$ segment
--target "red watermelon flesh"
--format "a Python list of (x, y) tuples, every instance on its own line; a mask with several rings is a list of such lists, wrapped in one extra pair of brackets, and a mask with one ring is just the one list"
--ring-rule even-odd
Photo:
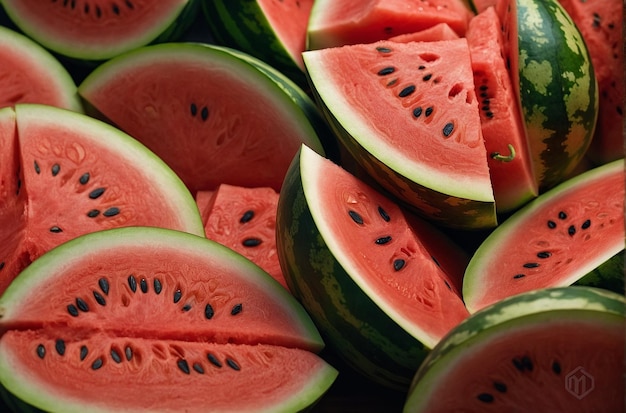
[(282, 285), (288, 288), (280, 267), (276, 247), (276, 216), (279, 193), (268, 187), (249, 188), (222, 184), (214, 191), (206, 193), (202, 191), (196, 194), (196, 198), (204, 224), (207, 238), (214, 240), (236, 251), (260, 266)]
[(20, 271), (45, 252), (62, 243), (85, 233), (122, 226), (139, 225), (166, 227), (202, 235), (203, 231), (199, 214), (191, 194), (167, 166), (144, 147), (114, 128), (81, 114), (45, 105), (22, 104), (0, 110), (0, 142), (2, 146), (0, 171), (0, 238), (4, 241), (0, 246), (0, 292), (4, 290)]
[(391, 37), (387, 40), (398, 42), (424, 41), (453, 40), (459, 38), (459, 35), (451, 29), (449, 25), (445, 23), (440, 23), (430, 27), (416, 32), (403, 34)]
[(76, 92), (76, 86), (69, 73), (54, 56), (34, 41), (27, 37), (10, 29), (0, 26), (0, 75), (0, 107), (11, 106), (18, 103), (37, 103), (55, 106), (77, 111), (83, 111)]
[(464, 36), (471, 14), (469, 10), (461, 0), (322, 0), (315, 3), (311, 12), (308, 29), (308, 49), (317, 49), (362, 43), (372, 43), (379, 40), (385, 40), (393, 36), (420, 31), (441, 23), (446, 23), (460, 36)]
[(314, 0), (283, 0), (279, 1), (273, 0), (261, 0), (256, 2), (262, 10), (269, 23), (275, 31), (277, 36), (298, 65), (304, 71), (304, 65), (302, 59), (301, 54), (307, 47), (306, 42), (307, 35), (306, 30)]
[(233, 50), (210, 45), (186, 43), (170, 43), (145, 47), (118, 57), (100, 66), (81, 83), (78, 93), (98, 111), (97, 116), (102, 116), (143, 143), (164, 160), (186, 184), (192, 193), (201, 190), (213, 190), (222, 183), (239, 186), (258, 187), (266, 186), (279, 190), (290, 162), (301, 143), (305, 142), (323, 152), (316, 132), (300, 106), (293, 101), (281, 85), (259, 67), (260, 63)]
[(611, 0), (595, 0), (591, 1), (577, 0), (558, 0), (576, 24), (587, 46), (592, 61), (599, 90), (599, 108), (596, 129), (588, 154), (594, 163), (606, 163), (620, 158), (624, 156), (624, 64), (623, 11), (624, 5), (623, 1)]
[[(470, 50), (476, 90), (480, 108), (481, 126), (486, 149), (489, 155), (488, 162), (498, 212), (506, 212), (517, 208), (536, 196), (538, 192), (529, 155), (517, 99), (503, 55), (503, 43), (500, 21), (494, 7), (489, 7), (471, 20), (466, 36)], [(513, 149), (512, 153), (509, 144)]]

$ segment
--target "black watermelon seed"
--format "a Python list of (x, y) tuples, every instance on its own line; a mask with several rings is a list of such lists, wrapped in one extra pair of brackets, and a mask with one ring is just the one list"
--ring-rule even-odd
[(111, 351), (110, 353), (112, 358), (115, 362), (119, 364), (122, 360), (120, 355), (115, 349), (111, 349)]
[(554, 221), (550, 220), (547, 222), (547, 226), (551, 229), (552, 229), (556, 228), (557, 224)]
[(76, 305), (78, 309), (84, 312), (88, 312), (89, 311), (89, 307), (87, 303), (81, 298), (76, 298)]
[(524, 356), (523, 358), (522, 356), (522, 362), (524, 366), (525, 369), (529, 371), (532, 371), (534, 366), (533, 365), (532, 361), (528, 356)]
[(111, 207), (109, 208), (103, 212), (103, 215), (107, 217), (112, 217), (118, 215), (120, 212), (119, 208), (115, 207)]
[(173, 301), (174, 303), (178, 303), (182, 297), (182, 293), (180, 289), (178, 289), (174, 292)]
[(483, 92), (482, 94), (481, 92), (479, 96), (483, 98), (487, 98), (488, 96), (488, 94)]
[(489, 393), (482, 393), (477, 396), (477, 397), (481, 402), (488, 403), (492, 403), (494, 400), (494, 396)]
[(182, 311), (186, 312), (190, 310), (191, 310), (192, 307), (191, 304), (186, 304), (182, 307)]
[(96, 17), (99, 18), (100, 18), (102, 13), (100, 8), (97, 4), (95, 8), (96, 12)]
[(51, 227), (49, 231), (53, 233), (61, 233), (62, 231), (62, 229), (61, 228), (57, 226), (52, 226), (54, 227)]
[(514, 279), (520, 279), (526, 276), (524, 275), (526, 274), (520, 273), (513, 276)]
[(206, 304), (205, 309), (205, 316), (207, 319), (211, 319), (214, 315), (214, 310), (211, 304)]
[(60, 165), (58, 164), (54, 164), (51, 168), (52, 177), (53, 176), (57, 176), (60, 171)]
[(130, 346), (126, 346), (125, 351), (125, 356), (127, 361), (129, 361), (132, 359), (133, 355), (133, 351), (131, 347)]
[(543, 259), (549, 258), (552, 255), (551, 252), (547, 251), (542, 251), (537, 253), (537, 257)]
[(558, 218), (562, 220), (566, 219), (567, 218), (567, 214), (563, 211), (560, 211), (558, 214)]
[(431, 79), (432, 78), (432, 74), (428, 74), (423, 77), (423, 81), (427, 81)]
[(0, 270), (2, 270), (5, 266), (5, 262), (3, 261), (4, 262), (0, 262)]
[(420, 70), (423, 70), (427, 67), (423, 65), (419, 65), (421, 66), (418, 66), (419, 71)]
[(193, 370), (200, 374), (204, 374), (204, 370), (201, 364), (196, 362), (196, 363), (193, 364)]
[(101, 212), (97, 209), (93, 209), (89, 211), (88, 210), (87, 216), (91, 218), (93, 218), (97, 217), (100, 213)]
[(226, 362), (230, 368), (231, 367), (234, 370), (238, 371), (241, 369), (239, 365), (233, 360), (227, 357)]
[(493, 112), (489, 111), (488, 110), (485, 114), (488, 118), (492, 118), (494, 116)]
[(406, 263), (404, 259), (395, 259), (393, 263), (394, 270), (397, 271), (401, 270), (405, 265)]
[(591, 221), (588, 219), (586, 220), (585, 220), (581, 226), (582, 230), (587, 229), (591, 226)]
[(394, 85), (398, 82), (398, 79), (396, 78), (393, 79), (387, 82), (386, 86), (389, 87), (393, 86)]
[(209, 115), (209, 111), (207, 107), (206, 106), (202, 108), (201, 113), (201, 118), (204, 122), (205, 121), (208, 119)]
[(162, 289), (162, 285), (160, 280), (156, 278), (155, 278), (153, 283), (154, 287), (154, 290), (157, 295), (161, 293)]
[(90, 10), (90, 6), (89, 4), (85, 4), (84, 7), (84, 13), (87, 14), (88, 14)]
[(102, 367), (103, 363), (103, 362), (102, 358), (98, 358), (92, 363), (91, 367), (93, 370), (97, 370)]
[(414, 109), (412, 113), (415, 118), (419, 118), (421, 116), (422, 112), (423, 111), (421, 107), (418, 107)]
[(416, 88), (415, 85), (410, 85), (406, 87), (399, 92), (398, 96), (402, 98), (410, 95), (415, 92)]
[(378, 238), (375, 240), (375, 244), (379, 245), (383, 245), (386, 244), (392, 240), (392, 237), (390, 236), (386, 236)]
[(447, 137), (449, 137), (452, 133), (454, 129), (454, 125), (451, 121), (444, 126), (442, 131), (444, 136)]
[(395, 72), (395, 68), (390, 66), (388, 67), (386, 67), (378, 71), (377, 73), (379, 76), (383, 76), (388, 75), (394, 72)]
[(78, 310), (76, 306), (72, 304), (71, 304), (67, 306), (68, 313), (76, 318), (79, 314)]
[(108, 295), (109, 289), (109, 284), (106, 278), (100, 278), (98, 282), (100, 289), (106, 294), (104, 295)]
[(351, 210), (349, 211), (348, 212), (349, 216), (351, 217), (354, 222), (360, 225), (363, 225), (364, 222), (362, 216), (355, 211)]
[(192, 103), (190, 106), (190, 111), (192, 116), (196, 116), (197, 112), (197, 107), (195, 103)]
[(46, 351), (46, 350), (43, 344), (39, 344), (37, 347), (36, 351), (39, 358), (43, 359), (45, 357)]
[(137, 282), (135, 277), (132, 274), (128, 276), (128, 284), (132, 292), (136, 292), (137, 288)]
[(242, 241), (242, 245), (245, 247), (254, 247), (259, 246), (262, 242), (262, 240), (258, 238), (250, 237), (251, 238), (247, 238)]
[(575, 235), (576, 231), (576, 229), (574, 225), (572, 225), (568, 227), (568, 234), (571, 236)]
[(87, 357), (88, 353), (88, 348), (86, 345), (82, 345), (80, 349), (80, 360), (82, 361)]
[(221, 368), (222, 366), (222, 364), (213, 354), (209, 353), (208, 352), (207, 357), (210, 363), (217, 367)]
[(507, 387), (505, 383), (499, 381), (495, 381), (493, 384), (495, 389), (499, 392), (504, 393), (507, 391)]
[(34, 169), (37, 174), (40, 174), (41, 170), (40, 171), (40, 167), (37, 162), (38, 161), (34, 161)]
[(112, 10), (114, 14), (119, 15), (120, 13), (120, 11), (119, 7), (115, 4), (112, 5)]
[(65, 353), (66, 348), (64, 340), (60, 339), (57, 339), (55, 343), (55, 348), (58, 354), (63, 356)]
[(178, 366), (181, 371), (186, 374), (190, 374), (190, 371), (189, 366), (186, 360), (182, 359), (179, 359), (177, 363)]
[(93, 291), (93, 294), (95, 299), (98, 304), (102, 306), (106, 306), (106, 301), (104, 297), (96, 291)]
[(148, 291), (148, 287), (147, 282), (145, 278), (142, 278), (140, 281), (140, 289), (143, 293), (147, 293)]
[[(431, 254), (431, 258), (435, 264), (439, 267), (441, 267), (441, 266), (438, 260), (432, 255)], [(447, 281), (446, 282), (447, 284)]]
[(484, 91), (485, 91), (489, 88), (485, 85), (481, 85), (479, 88), (479, 90)]
[(554, 361), (552, 364), (552, 370), (555, 374), (560, 375), (561, 371), (561, 366), (559, 362), (558, 361)]
[(231, 310), (231, 315), (233, 315), (233, 316), (238, 314), (241, 313), (243, 308), (241, 303), (237, 303), (239, 304), (235, 304)]
[(391, 48), (379, 46), (380, 47), (376, 47), (376, 50), (381, 53), (391, 53), (392, 51), (392, 49)]
[(388, 222), (390, 221), (390, 217), (384, 209), (380, 206), (378, 206), (378, 211), (380, 215), (383, 219), (384, 221)]
[(527, 268), (536, 268), (540, 266), (540, 264), (538, 263), (533, 262), (529, 262), (522, 265), (524, 266), (522, 267)]
[(246, 210), (240, 219), (239, 222), (242, 223), (246, 223), (250, 221), (254, 216), (255, 214), (253, 210)]
[(106, 189), (101, 187), (99, 188), (97, 188), (91, 191), (88, 195), (90, 199), (96, 199), (103, 195)]
[(516, 369), (522, 372), (524, 371), (524, 363), (523, 363), (521, 358), (513, 358), (512, 361)]
[(83, 185), (87, 184), (90, 178), (90, 174), (88, 172), (81, 175), (81, 177), (79, 179), (79, 183)]
[(434, 107), (428, 107), (425, 111), (424, 113), (426, 117), (430, 116), (432, 113), (434, 109), (432, 108)]

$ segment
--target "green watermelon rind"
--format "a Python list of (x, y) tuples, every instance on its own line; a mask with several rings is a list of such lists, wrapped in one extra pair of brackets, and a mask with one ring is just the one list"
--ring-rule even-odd
[[(589, 185), (589, 181), (599, 181), (604, 176), (614, 175), (624, 170), (624, 158), (612, 162), (587, 171), (559, 184), (528, 203), (509, 217), (491, 232), (475, 251), (466, 269), (463, 284), (463, 296), (469, 311), (473, 312), (474, 295), (484, 292), (483, 281), (484, 269), (489, 267), (494, 258), (494, 250), (506, 240), (513, 236), (523, 237), (525, 223), (536, 218), (546, 206), (552, 204), (561, 197), (565, 197), (570, 191)], [(625, 238), (613, 240), (603, 250), (602, 254), (598, 255), (597, 259), (587, 263), (583, 266), (578, 266), (567, 278), (564, 284), (569, 285), (579, 280), (625, 248)], [(556, 283), (553, 287), (557, 287)]]
[[(212, 255), (227, 265), (241, 269), (241, 273), (252, 280), (261, 289), (274, 298), (273, 303), (284, 307), (285, 314), (289, 314), (301, 332), (303, 342), (307, 341), (308, 350), (318, 353), (324, 348), (325, 344), (315, 324), (305, 309), (286, 289), (259, 267), (246, 258), (227, 247), (206, 238), (180, 231), (153, 227), (124, 227), (90, 233), (71, 240), (49, 251), (36, 260), (17, 277), (0, 298), (0, 330), (6, 329), (6, 321), (10, 323), (14, 312), (11, 311), (13, 302), (20, 303), (28, 299), (28, 295), (34, 286), (44, 284), (48, 275), (61, 273), (72, 266), (72, 256), (82, 259), (92, 253), (110, 248), (119, 248), (124, 245), (134, 246), (143, 243), (148, 244), (147, 248), (163, 246), (169, 248), (174, 246), (187, 254), (193, 254), (199, 257)], [(59, 403), (55, 396), (40, 390), (20, 386), (8, 369), (0, 363), (0, 383), (8, 394), (1, 395), (10, 403), (28, 407), (30, 411), (39, 411), (35, 406), (43, 408), (50, 402)], [(338, 373), (331, 365), (326, 365), (318, 372), (306, 379), (310, 381), (304, 389), (280, 406), (274, 406), (286, 411), (300, 411), (315, 403), (331, 386)], [(86, 407), (74, 399), (74, 405), (64, 404), (64, 412), (84, 412)], [(89, 412), (100, 411), (90, 406)]]
[(44, 70), (49, 76), (50, 83), (56, 85), (63, 99), (63, 103), (60, 107), (81, 113), (83, 112), (83, 107), (77, 93), (77, 87), (73, 79), (68, 71), (54, 55), (37, 43), (28, 37), (22, 34), (8, 28), (0, 26), (0, 46), (3, 41), (11, 43), (12, 47), (18, 48), (28, 55), (35, 65), (35, 69)]
[[(574, 287), (559, 287), (535, 290), (509, 297), (479, 311), (460, 323), (448, 333), (429, 354), (414, 376), (404, 407), (405, 412), (420, 412), (420, 406), (429, 401), (427, 396), (433, 387), (455, 365), (455, 361), (467, 354), (471, 354), (473, 348), (488, 344), (490, 339), (506, 333), (507, 330), (535, 325), (540, 326), (545, 320), (568, 319), (582, 323), (595, 321), (621, 328), (626, 320), (626, 298), (616, 293), (590, 287), (576, 286)], [(477, 372), (477, 377), (482, 373)]]
[(58, 41), (47, 33), (45, 28), (27, 20), (14, 10), (10, 3), (17, 0), (3, 0), (5, 12), (13, 23), (28, 36), (34, 39), (48, 50), (76, 61), (91, 62), (102, 62), (122, 53), (145, 45), (172, 41), (180, 38), (191, 25), (196, 18), (202, 0), (182, 0), (176, 10), (168, 19), (153, 27), (151, 31), (145, 33), (141, 36), (133, 38), (128, 37), (125, 42), (106, 47), (100, 44), (82, 49), (73, 44), (69, 44), (61, 40)]
[(485, 185), (470, 185), (449, 177), (433, 168), (418, 166), (403, 154), (387, 146), (381, 149), (380, 142), (375, 137), (375, 130), (370, 129), (367, 119), (362, 118), (356, 110), (352, 110), (348, 102), (343, 99), (339, 89), (340, 85), (331, 85), (324, 73), (324, 65), (317, 62), (318, 51), (308, 51), (303, 54), (308, 81), (311, 85), (314, 98), (338, 140), (354, 160), (380, 185), (394, 197), (421, 216), (443, 226), (461, 229), (475, 229), (492, 228), (497, 225), (495, 202), (490, 182)]
[(580, 163), (591, 143), (595, 128), (599, 105), (598, 88), (593, 66), (585, 43), (577, 27), (557, 0), (512, 0), (517, 9), (514, 16), (517, 34), (517, 47), (512, 52), (512, 78), (517, 92), (536, 179), (541, 191), (558, 184)]
[(159, 202), (170, 206), (169, 210), (178, 211), (179, 229), (195, 235), (204, 236), (204, 229), (201, 216), (194, 198), (180, 179), (168, 165), (140, 142), (113, 126), (83, 114), (60, 108), (39, 104), (22, 103), (15, 106), (18, 122), (20, 118), (29, 117), (34, 123), (38, 119), (47, 119), (56, 124), (60, 121), (67, 127), (93, 132), (84, 135), (86, 140), (106, 140), (112, 142), (120, 142), (116, 145), (110, 145), (111, 154), (120, 151), (120, 159), (131, 162), (134, 168), (139, 168), (145, 171), (152, 184), (161, 189), (167, 188), (167, 198), (163, 192), (164, 197)]
[(205, 18), (209, 26), (211, 34), (218, 44), (237, 49), (249, 54), (267, 63), (281, 72), (302, 88), (307, 84), (303, 65), (302, 67), (281, 41), (276, 32), (265, 15), (257, 0), (215, 0), (202, 2), (202, 7)]
[(429, 351), (428, 347), (404, 328), (382, 309), (371, 297), (366, 294), (333, 254), (327, 242), (320, 233), (305, 192), (306, 178), (312, 171), (303, 170), (302, 160), (311, 149), (303, 148), (296, 156), (287, 174), (279, 202), (277, 214), (277, 247), (281, 267), (290, 290), (303, 304), (320, 330), (328, 347), (332, 349), (353, 368), (366, 377), (386, 387), (405, 391), (414, 372)]

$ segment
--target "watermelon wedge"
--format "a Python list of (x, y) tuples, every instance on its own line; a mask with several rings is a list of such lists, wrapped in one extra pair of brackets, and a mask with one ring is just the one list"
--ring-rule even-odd
[[(624, 173), (624, 160), (620, 159), (583, 173), (542, 194), (512, 215), (492, 232), (477, 249), (467, 267), (463, 281), (463, 295), (465, 304), (471, 313), (509, 296), (536, 289), (571, 285), (625, 249), (624, 203), (625, 196)], [(623, 277), (623, 262), (622, 267), (614, 276)]]
[(138, 225), (164, 227), (200, 235), (204, 234), (201, 218), (193, 198), (182, 182), (167, 165), (144, 146), (112, 126), (76, 112), (42, 104), (20, 104), (0, 110), (0, 224), (0, 292), (4, 291), (21, 270), (51, 248), (86, 233), (117, 227)]
[(5, 389), (24, 403), (43, 411), (83, 412), (125, 411), (198, 412), (212, 411), (229, 412), (288, 412), (304, 410), (321, 397), (334, 381), (338, 372), (316, 354), (325, 345), (308, 315), (289, 293), (258, 267), (240, 255), (215, 242), (187, 233), (159, 228), (132, 227), (100, 231), (70, 241), (42, 256), (20, 275), (0, 299), (2, 318), (0, 322), (0, 382)]
[(496, 226), (495, 203), (483, 137), (468, 44), (465, 38), (447, 41), (399, 43), (387, 41), (307, 51), (302, 56), (317, 100), (341, 143), (363, 169), (382, 187), (424, 216), (446, 226), (460, 228), (485, 228)]
[(625, 392), (623, 373), (625, 337), (624, 333), (626, 302), (622, 295), (585, 287), (563, 287), (537, 290), (505, 299), (474, 314), (452, 330), (429, 355), (416, 374), (403, 409), (403, 413), (444, 413), (461, 411), (470, 413), (531, 412), (587, 412), (610, 413), (623, 412)]
[(140, 48), (110, 60), (93, 71), (79, 86), (79, 94), (98, 112), (94, 115), (103, 117), (143, 143), (158, 155), (180, 176), (192, 193), (201, 190), (212, 190), (221, 184), (252, 187), (266, 186), (279, 190), (290, 162), (302, 142), (325, 153), (310, 116), (320, 116), (308, 98), (294, 92), (298, 88), (282, 75), (261, 61), (231, 49), (197, 43), (168, 43)]

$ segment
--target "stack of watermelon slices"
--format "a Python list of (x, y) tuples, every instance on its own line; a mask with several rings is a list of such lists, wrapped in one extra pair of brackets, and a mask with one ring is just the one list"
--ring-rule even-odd
[[(0, 71), (10, 96), (0, 111), (0, 271), (6, 291), (0, 298), (0, 383), (11, 411), (145, 409), (157, 403), (166, 411), (204, 409), (210, 403), (224, 411), (296, 411), (316, 405), (318, 412), (339, 407), (346, 394), (333, 392), (337, 371), (317, 355), (324, 346), (342, 369), (353, 370), (382, 390), (361, 403), (384, 396), (408, 411), (500, 411), (504, 408), (617, 411), (611, 401), (625, 398), (610, 360), (621, 358), (624, 296), (569, 284), (609, 285), (623, 295), (624, 216), (623, 154), (615, 136), (623, 121), (622, 40), (604, 9), (578, 9), (574, 3), (539, 0), (461, 1), (238, 1), (201, 3), (193, 0), (109, 2), (53, 2), (43, 11), (26, 2), (5, 1), (0, 22), (8, 63)], [(162, 389), (131, 400), (115, 385), (121, 383), (135, 394), (142, 375), (154, 375), (145, 360), (164, 362), (153, 386)], [(523, 42), (543, 25), (569, 46), (553, 52)], [(265, 398), (220, 398), (192, 390), (208, 383), (213, 387), (230, 383), (236, 394), (268, 393)], [(88, 46), (90, 36), (66, 36), (66, 27), (123, 27), (111, 38), (98, 28), (100, 46)], [(28, 89), (43, 72), (57, 84), (58, 104)], [(57, 383), (41, 361), (108, 394)], [(607, 38), (614, 58), (603, 61), (590, 46)], [(513, 388), (532, 392), (540, 381), (549, 397), (523, 398)], [(173, 406), (159, 398), (169, 391), (189, 404)], [(278, 373), (291, 379), (264, 390), (252, 383), (272, 383)], [(557, 64), (570, 70), (565, 77), (543, 75)], [(606, 357), (591, 365), (584, 355), (599, 349)], [(122, 328), (116, 325), (129, 308), (136, 320)], [(254, 320), (249, 316), (286, 313), (294, 317)], [(591, 390), (571, 387), (573, 381), (592, 385)], [(568, 336), (570, 355), (564, 355), (562, 338)], [(25, 64), (18, 54), (39, 56)], [(85, 278), (72, 288), (72, 273)], [(585, 337), (611, 337), (599, 343)], [(493, 354), (503, 361), (487, 365)], [(99, 329), (107, 338), (87, 333)]]

